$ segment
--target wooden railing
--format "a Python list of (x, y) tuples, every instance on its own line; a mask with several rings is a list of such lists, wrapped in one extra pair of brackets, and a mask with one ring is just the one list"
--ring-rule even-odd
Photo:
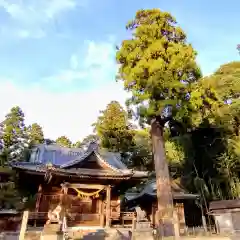
[(125, 219), (128, 220), (132, 220), (135, 216), (136, 218), (136, 213), (134, 212), (121, 212), (120, 215), (120, 217)]
[(67, 219), (67, 226), (72, 227), (78, 225), (100, 225), (101, 217), (101, 215), (96, 213), (86, 214), (87, 213), (82, 214), (78, 213), (73, 214), (69, 214), (66, 219)]
[[(67, 217), (66, 216), (67, 224), (68, 226), (83, 225), (100, 225), (101, 223), (101, 214), (95, 213), (89, 213), (91, 214), (83, 213), (69, 213)], [(123, 225), (128, 222), (130, 225), (136, 218), (136, 213), (134, 212), (116, 212), (116, 214), (114, 213), (111, 214), (111, 219), (114, 220), (119, 220), (122, 225)], [(36, 220), (47, 221), (48, 217), (48, 213), (46, 212), (29, 212), (29, 220)]]
[[(68, 217), (67, 218), (71, 220), (73, 220), (77, 219), (83, 221), (88, 221), (95, 220), (100, 218), (100, 214), (92, 213), (88, 214), (84, 213), (85, 214), (75, 213), (70, 213)], [(30, 212), (29, 215), (29, 219), (34, 220), (43, 219), (47, 219), (48, 217), (48, 213), (46, 212)]]
[(92, 221), (99, 220), (100, 218), (100, 214), (94, 213), (86, 214), (85, 212), (84, 214), (78, 213), (71, 213), (71, 215), (70, 213), (68, 217), (67, 215), (67, 219), (71, 220), (72, 221)]
[(29, 212), (29, 216), (28, 219), (31, 220), (47, 220), (48, 218), (48, 213), (46, 212)]

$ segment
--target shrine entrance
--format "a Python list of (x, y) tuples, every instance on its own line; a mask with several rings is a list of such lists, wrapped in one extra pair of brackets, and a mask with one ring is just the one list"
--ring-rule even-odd
[[(70, 184), (66, 183), (61, 185), (64, 193), (64, 197), (63, 206), (65, 210), (65, 214), (67, 221), (68, 227), (77, 226), (105, 226), (105, 218), (107, 223), (108, 218), (106, 208), (106, 204), (104, 204), (107, 195), (110, 195), (110, 192), (107, 186), (101, 185), (77, 184)], [(109, 194), (105, 194), (108, 192)]]

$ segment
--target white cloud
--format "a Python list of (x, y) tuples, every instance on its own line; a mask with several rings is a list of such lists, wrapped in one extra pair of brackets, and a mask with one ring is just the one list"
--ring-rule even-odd
[(4, 119), (4, 117), (9, 111), (11, 107), (18, 105), (23, 109), (26, 117), (26, 123), (29, 124), (36, 122), (42, 126), (46, 137), (54, 139), (61, 135), (67, 135), (72, 141), (76, 141), (91, 133), (92, 129), (91, 124), (96, 120), (100, 110), (105, 109), (106, 105), (112, 100), (117, 100), (123, 105), (128, 95), (123, 89), (120, 83), (112, 83), (102, 87), (97, 90), (85, 92), (52, 93), (39, 87), (25, 88), (20, 88), (5, 79), (0, 84), (0, 94), (2, 101), (0, 101), (0, 120)]
[(45, 30), (48, 29), (52, 22), (53, 25), (56, 19), (63, 14), (74, 9), (79, 6), (82, 6), (86, 4), (86, 0), (24, 0), (18, 0), (14, 1), (8, 0), (0, 0), (0, 5), (10, 17), (12, 21), (11, 28), (11, 32), (15, 29), (15, 35), (21, 38), (32, 37), (38, 38), (44, 36)]
[(60, 82), (70, 83), (76, 80), (84, 79), (92, 82), (95, 84), (99, 84), (108, 80), (114, 80), (108, 78), (114, 78), (117, 69), (117, 65), (115, 59), (115, 55), (114, 42), (111, 37), (108, 41), (102, 42), (86, 41), (85, 43), (87, 51), (85, 55), (81, 56), (75, 53), (70, 57), (69, 63), (69, 67), (51, 76), (46, 77), (44, 80), (47, 83), (53, 82), (57, 82), (62, 81)]

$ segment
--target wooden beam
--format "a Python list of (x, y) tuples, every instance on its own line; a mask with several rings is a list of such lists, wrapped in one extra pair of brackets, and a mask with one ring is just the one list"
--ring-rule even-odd
[(75, 183), (77, 184), (73, 183), (74, 184), (67, 183), (65, 183), (62, 185), (68, 188), (72, 188), (87, 189), (100, 189), (98, 190), (105, 188), (107, 187), (105, 185), (93, 184), (81, 184)]
[(111, 185), (107, 186), (106, 199), (106, 227), (111, 227), (111, 186), (109, 186)]

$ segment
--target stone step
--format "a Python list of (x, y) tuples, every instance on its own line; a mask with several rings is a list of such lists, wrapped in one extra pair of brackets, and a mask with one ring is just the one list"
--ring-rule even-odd
[(61, 232), (61, 225), (59, 224), (45, 224), (42, 232), (45, 234), (46, 232), (46, 234), (55, 233)]
[(105, 234), (104, 230), (100, 229), (80, 229), (76, 231), (69, 231), (68, 234), (69, 237), (74, 239), (78, 239), (88, 236), (95, 236), (100, 234), (100, 235), (104, 232)]

